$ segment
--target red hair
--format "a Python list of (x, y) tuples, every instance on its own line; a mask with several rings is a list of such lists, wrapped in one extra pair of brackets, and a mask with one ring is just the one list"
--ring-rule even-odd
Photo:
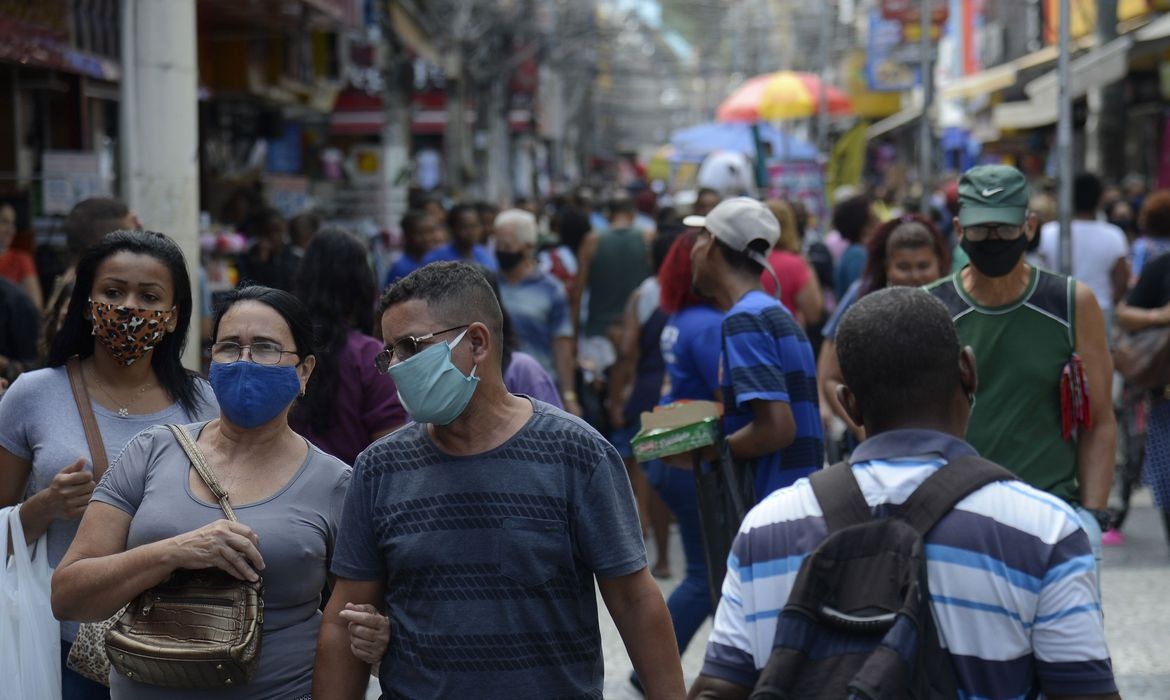
[(658, 272), (660, 287), (660, 306), (667, 314), (674, 314), (686, 308), (703, 303), (703, 299), (695, 294), (693, 287), (691, 252), (697, 239), (697, 232), (692, 229), (679, 235), (669, 249)]

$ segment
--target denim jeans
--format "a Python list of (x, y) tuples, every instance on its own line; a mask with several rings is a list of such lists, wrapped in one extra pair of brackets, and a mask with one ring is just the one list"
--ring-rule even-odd
[(685, 576), (669, 597), (667, 603), (674, 627), (680, 655), (684, 650), (698, 629), (712, 612), (695, 486), (694, 477), (690, 471), (671, 467), (656, 460), (645, 465), (648, 481), (675, 515), (686, 560)]

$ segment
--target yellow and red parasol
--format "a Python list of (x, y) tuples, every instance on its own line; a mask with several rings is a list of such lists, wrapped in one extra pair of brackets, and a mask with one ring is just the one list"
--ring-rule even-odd
[(851, 114), (853, 109), (852, 102), (844, 92), (831, 86), (823, 86), (819, 78), (813, 74), (793, 71), (779, 71), (754, 77), (742, 84), (718, 106), (716, 116), (719, 122), (753, 122), (808, 118), (818, 113), (822, 88), (826, 90), (829, 116), (843, 116)]

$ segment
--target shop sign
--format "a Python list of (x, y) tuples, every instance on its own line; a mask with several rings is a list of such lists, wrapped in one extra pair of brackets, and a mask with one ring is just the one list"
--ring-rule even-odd
[(110, 178), (103, 171), (101, 155), (95, 152), (73, 151), (44, 151), (42, 158), (42, 191), (43, 211), (45, 215), (67, 215), (76, 203), (91, 197), (103, 197), (111, 195)]
[(911, 90), (917, 84), (917, 72), (900, 59), (898, 55), (904, 43), (902, 35), (902, 25), (896, 21), (884, 19), (879, 11), (875, 9), (870, 11), (867, 49), (866, 78), (870, 90), (877, 92), (903, 92)]
[[(880, 9), (883, 19), (898, 22), (904, 25), (911, 24), (920, 24), (921, 18), (922, 0), (881, 0)], [(930, 0), (931, 23), (936, 25), (940, 25), (946, 22), (949, 16), (949, 0)]]

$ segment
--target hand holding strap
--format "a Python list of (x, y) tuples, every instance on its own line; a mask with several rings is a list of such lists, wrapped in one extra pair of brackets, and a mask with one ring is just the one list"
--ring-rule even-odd
[(222, 488), (191, 435), (184, 426), (171, 424), (167, 426), (172, 432), (204, 483), (212, 493), (228, 519), (234, 522), (239, 522), (230, 504), (228, 495)]
[(77, 356), (72, 356), (66, 363), (67, 372), (75, 402), (80, 415), (90, 454), (95, 484), (100, 481), (108, 466), (108, 460), (99, 428), (91, 404), (88, 392), (81, 369), (81, 359)]

